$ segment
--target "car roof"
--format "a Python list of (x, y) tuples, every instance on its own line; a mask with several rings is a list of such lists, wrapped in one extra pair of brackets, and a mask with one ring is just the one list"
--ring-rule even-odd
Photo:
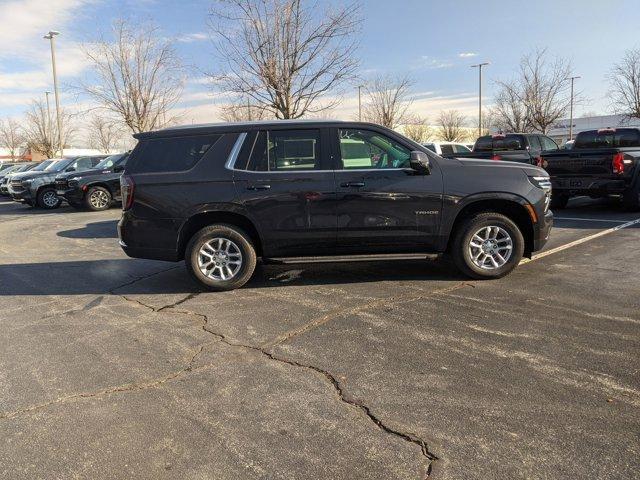
[(135, 134), (133, 136), (138, 139), (152, 137), (164, 137), (177, 136), (189, 134), (199, 134), (246, 131), (264, 129), (301, 127), (305, 128), (310, 127), (314, 127), (319, 128), (323, 127), (342, 126), (370, 128), (385, 129), (379, 125), (365, 122), (355, 122), (335, 120), (297, 119), (295, 120), (273, 120), (242, 122), (214, 123), (177, 126), (154, 131)]

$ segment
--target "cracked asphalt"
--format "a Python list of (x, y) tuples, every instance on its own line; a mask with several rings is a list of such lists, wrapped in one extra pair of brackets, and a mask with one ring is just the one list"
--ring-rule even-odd
[(577, 199), (561, 212), (548, 247), (550, 254), (523, 265), (507, 278), (489, 282), (467, 281), (442, 261), (365, 263), (260, 267), (254, 279), (242, 290), (222, 293), (201, 292), (180, 264), (128, 259), (118, 248), (115, 229), (119, 210), (94, 213), (64, 209), (43, 213), (5, 200), (0, 202), (0, 479), (112, 478), (267, 479), (456, 479), (637, 478), (640, 467), (640, 248), (640, 223), (565, 249), (552, 250), (640, 217), (607, 202)]

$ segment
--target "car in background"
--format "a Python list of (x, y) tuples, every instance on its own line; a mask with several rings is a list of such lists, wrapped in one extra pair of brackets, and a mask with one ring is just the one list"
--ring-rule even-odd
[(454, 158), (445, 160), (419, 144), (387, 128), (368, 123), (328, 121), (267, 121), (180, 127), (134, 135), (139, 141), (121, 178), (123, 213), (118, 225), (119, 241), (127, 256), (172, 261), (185, 260), (188, 272), (204, 286), (213, 290), (227, 290), (240, 287), (252, 276), (258, 256), (265, 262), (342, 261), (367, 256), (368, 260), (396, 258), (404, 255), (416, 259), (432, 253), (447, 253), (463, 273), (474, 278), (499, 278), (511, 272), (525, 255), (529, 256), (546, 244), (554, 217), (549, 209), (550, 181), (545, 171), (532, 165)]
[(563, 149), (568, 150), (572, 149), (575, 143), (575, 140), (569, 140), (564, 144)]
[(494, 160), (502, 160), (541, 166), (542, 162), (542, 151), (558, 151), (559, 147), (550, 137), (541, 134), (523, 133), (506, 133), (481, 136), (477, 139), (472, 151), (468, 153), (454, 154), (444, 154), (445, 157), (489, 159)]
[(83, 156), (79, 157), (70, 157), (59, 159), (52, 159), (52, 161), (45, 169), (40, 171), (35, 169), (31, 171), (14, 175), (9, 183), (9, 192), (14, 200), (23, 203), (45, 209), (53, 209), (57, 208), (61, 205), (62, 201), (56, 194), (55, 187), (55, 177), (62, 172), (80, 172), (94, 167), (107, 156)]
[(8, 183), (14, 174), (25, 172), (35, 168), (40, 164), (37, 162), (29, 162), (15, 165), (11, 167), (0, 172), (0, 196), (10, 196), (8, 189)]
[(95, 168), (80, 172), (69, 172), (58, 175), (55, 179), (56, 194), (75, 208), (84, 208), (94, 211), (105, 210), (109, 208), (116, 202), (121, 200), (120, 177), (125, 167), (130, 152), (112, 155), (102, 160)]
[(454, 155), (460, 153), (468, 153), (472, 151), (468, 146), (462, 143), (454, 142), (429, 142), (427, 143), (423, 143), (423, 145), (430, 150), (440, 156), (447, 155)]
[(610, 196), (619, 196), (624, 206), (631, 210), (640, 210), (640, 128), (607, 128), (603, 129), (583, 131), (578, 134), (572, 149), (543, 153), (543, 167), (550, 175), (553, 189), (552, 208), (564, 208), (571, 196), (585, 195), (595, 198)]
[(0, 172), (9, 168), (17, 164), (14, 162), (0, 162)]

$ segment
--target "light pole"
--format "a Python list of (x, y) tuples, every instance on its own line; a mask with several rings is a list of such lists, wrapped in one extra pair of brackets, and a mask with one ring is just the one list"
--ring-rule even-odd
[(42, 38), (50, 40), (51, 53), (52, 61), (52, 66), (54, 86), (54, 91), (56, 106), (56, 118), (58, 134), (58, 140), (60, 148), (60, 155), (62, 158), (63, 154), (62, 130), (60, 112), (59, 92), (58, 87), (56, 67), (55, 50), (55, 36), (59, 35), (60, 32), (56, 31), (50, 31)]
[(479, 108), (478, 131), (478, 137), (482, 136), (482, 67), (485, 66), (490, 65), (490, 62), (485, 62), (473, 65), (472, 64), (471, 68), (479, 68), (479, 97), (478, 102)]
[(362, 121), (362, 110), (361, 91), (364, 85), (358, 85), (358, 120), (361, 121)]
[(46, 127), (47, 131), (46, 133), (50, 135), (51, 133), (51, 117), (50, 108), (49, 95), (52, 93), (48, 91), (45, 91), (46, 102), (47, 112), (47, 118)]
[(573, 116), (574, 94), (574, 80), (582, 78), (579, 76), (574, 76), (566, 78), (571, 81), (570, 102), (570, 115), (569, 136), (569, 140), (573, 140)]

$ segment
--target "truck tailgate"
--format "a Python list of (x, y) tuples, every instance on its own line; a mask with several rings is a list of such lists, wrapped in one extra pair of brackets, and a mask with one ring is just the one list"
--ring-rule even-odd
[(606, 175), (612, 173), (612, 164), (613, 156), (620, 150), (616, 149), (586, 149), (580, 150), (543, 154), (543, 166), (551, 176), (579, 176)]

